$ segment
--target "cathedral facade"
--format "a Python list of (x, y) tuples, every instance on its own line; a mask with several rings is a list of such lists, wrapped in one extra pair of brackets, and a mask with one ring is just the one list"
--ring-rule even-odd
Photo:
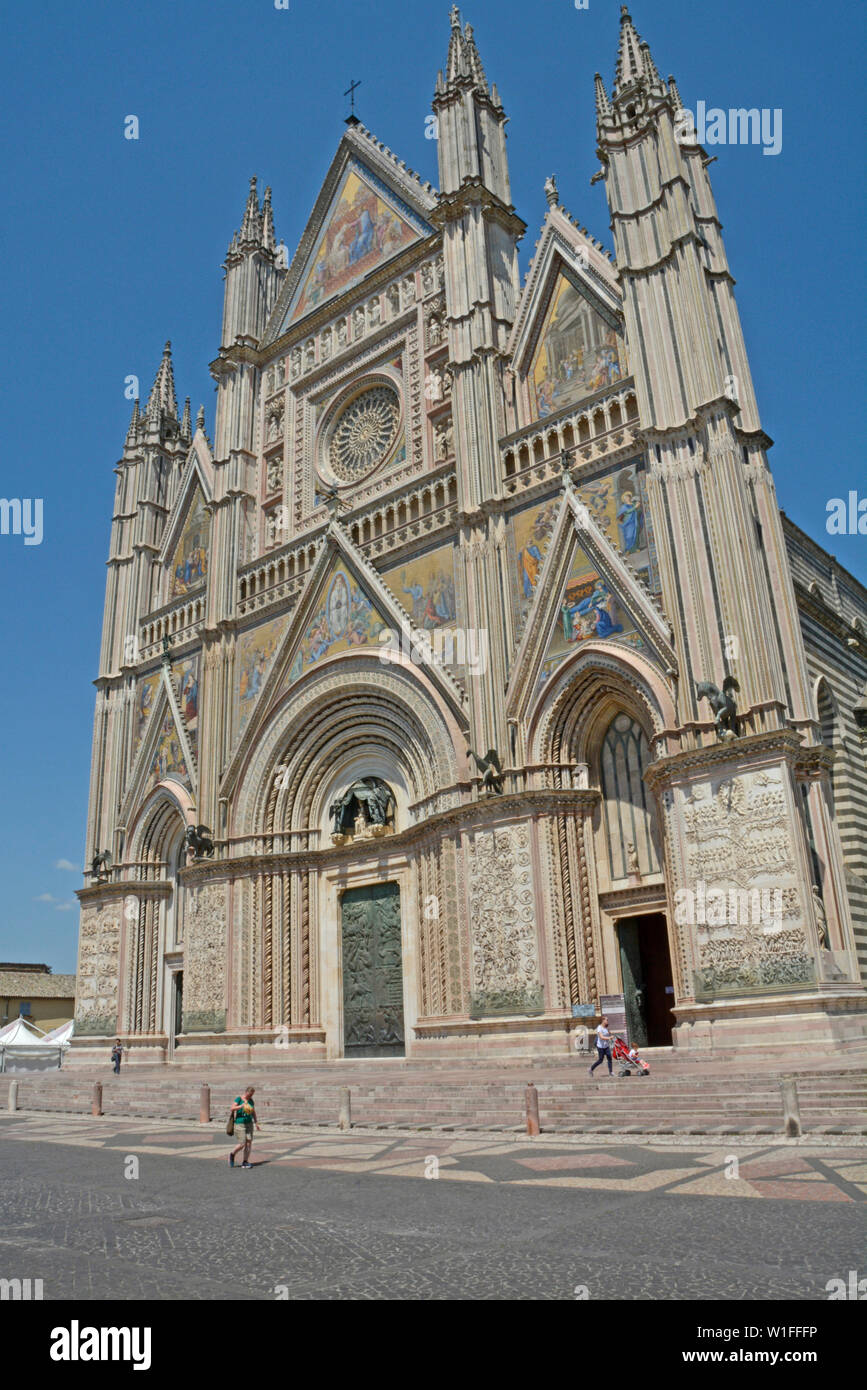
[(680, 97), (623, 11), (613, 91), (597, 78), (597, 141), (615, 248), (611, 255), (568, 214), (550, 177), (545, 221), (523, 285), (516, 250), (527, 228), (511, 204), (503, 104), (456, 9), (434, 100), (440, 189), (422, 181), (352, 116), (293, 258), (277, 247), (270, 200), (252, 181), (243, 221), (227, 252), (214, 436), (177, 406), (169, 344), (145, 408), (135, 406), (117, 475), (97, 694), (73, 1063), (120, 1035), (133, 1062), (556, 1053), (606, 1011), (640, 1044), (706, 1052), (805, 1041), (842, 1048), (865, 1038), (867, 1006), (857, 952), (867, 950), (867, 853), (857, 831), (867, 815), (865, 590), (779, 513), (704, 149), (677, 132)]

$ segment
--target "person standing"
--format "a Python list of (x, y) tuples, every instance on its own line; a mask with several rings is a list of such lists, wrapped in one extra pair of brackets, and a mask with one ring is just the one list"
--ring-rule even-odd
[(596, 1038), (597, 1060), (588, 1070), (591, 1077), (595, 1070), (607, 1058), (608, 1074), (612, 1074), (611, 1034), (608, 1027), (608, 1017), (604, 1015), (596, 1029)]
[(228, 1163), (230, 1168), (235, 1167), (235, 1156), (243, 1149), (242, 1168), (248, 1169), (252, 1167), (249, 1159), (253, 1137), (253, 1126), (261, 1132), (253, 1101), (255, 1087), (249, 1086), (236, 1099), (229, 1113), (234, 1117), (236, 1136), (239, 1131), (243, 1134), (243, 1138), (229, 1154)]
[(120, 1039), (116, 1039), (111, 1052), (111, 1058), (114, 1074), (119, 1075), (120, 1071), (123, 1049)]

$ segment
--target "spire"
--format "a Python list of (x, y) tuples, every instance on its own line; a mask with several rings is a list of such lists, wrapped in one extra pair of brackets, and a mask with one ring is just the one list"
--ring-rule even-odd
[(488, 84), (474, 38), (474, 32), (472, 27), (468, 22), (465, 27), (465, 43), (469, 67), (476, 85), (484, 91), (488, 93)]
[(446, 81), (449, 86), (464, 75), (464, 44), (461, 30), (460, 13), (457, 5), (453, 5), (450, 12), (451, 34), (446, 69)]
[(197, 412), (196, 423), (196, 427), (197, 431), (201, 430), (204, 434), (205, 430), (205, 410), (204, 405), (200, 405)]
[[(487, 95), (490, 91), (475, 41), (473, 27), (467, 22), (462, 32), (460, 11), (455, 4), (450, 13), (451, 33), (445, 79), (445, 90), (463, 80), (469, 79), (473, 85)], [(441, 92), (441, 81), (438, 75), (437, 92)]]
[(621, 5), (621, 28), (615, 82), (615, 96), (624, 87), (637, 80), (643, 73), (643, 63), (641, 55), (641, 40), (635, 29), (627, 6)]
[(140, 403), (139, 398), (136, 398), (134, 404), (131, 418), (126, 438), (126, 445), (134, 445), (137, 441), (140, 423)]
[(675, 111), (683, 110), (683, 104), (675, 80), (673, 76), (669, 76), (668, 81), (668, 90), (674, 104)]
[(276, 246), (271, 198), (271, 189), (269, 185), (265, 190), (264, 194), (262, 214), (262, 243), (266, 250), (274, 251)]
[(596, 108), (597, 120), (601, 120), (611, 114), (611, 107), (603, 80), (600, 74), (597, 72), (594, 77), (596, 98)]
[(661, 85), (661, 78), (652, 57), (649, 45), (646, 41), (642, 41), (640, 47), (643, 71), (646, 80), (649, 86), (657, 86)]
[(240, 231), (240, 242), (259, 242), (261, 238), (261, 229), (262, 221), (257, 192), (257, 178), (255, 174), (251, 179), (245, 212)]
[(163, 416), (177, 420), (178, 413), (174, 382), (171, 352), (171, 344), (168, 340), (165, 345), (161, 362), (157, 372), (147, 405), (147, 419), (159, 422)]
[(191, 424), (190, 398), (188, 396), (185, 401), (183, 414), (180, 427), (180, 435), (183, 440), (190, 442), (192, 435)]

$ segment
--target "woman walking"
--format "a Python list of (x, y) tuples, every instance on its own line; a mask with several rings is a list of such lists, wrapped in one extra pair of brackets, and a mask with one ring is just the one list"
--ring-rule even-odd
[(249, 1159), (253, 1136), (253, 1127), (261, 1131), (253, 1101), (255, 1087), (249, 1086), (236, 1099), (230, 1111), (230, 1115), (234, 1120), (235, 1134), (240, 1133), (244, 1136), (228, 1156), (229, 1167), (234, 1168), (236, 1155), (243, 1149), (242, 1168), (248, 1169), (252, 1167)]
[(589, 1069), (590, 1076), (603, 1061), (607, 1059), (609, 1076), (612, 1072), (611, 1034), (608, 1027), (608, 1017), (604, 1015), (596, 1029), (596, 1038), (597, 1060)]

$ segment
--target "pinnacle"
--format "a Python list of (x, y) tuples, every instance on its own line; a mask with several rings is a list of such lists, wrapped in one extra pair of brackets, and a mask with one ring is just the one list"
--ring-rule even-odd
[[(461, 18), (459, 9), (455, 4), (450, 11), (451, 32), (445, 78), (445, 91), (461, 80), (469, 78), (474, 86), (489, 96), (488, 83), (476, 44), (472, 25), (468, 23), (461, 30)], [(440, 80), (438, 76), (437, 85), (437, 93), (441, 91)]]
[(134, 403), (132, 414), (126, 438), (126, 444), (131, 445), (137, 441), (140, 424), (140, 402), (138, 396)]
[(148, 419), (159, 422), (164, 418), (177, 420), (178, 416), (177, 400), (175, 391), (170, 341), (166, 341), (161, 360), (148, 401), (146, 412)]
[(611, 108), (607, 92), (601, 75), (597, 72), (594, 76), (597, 120), (601, 120), (604, 117), (610, 114)]

